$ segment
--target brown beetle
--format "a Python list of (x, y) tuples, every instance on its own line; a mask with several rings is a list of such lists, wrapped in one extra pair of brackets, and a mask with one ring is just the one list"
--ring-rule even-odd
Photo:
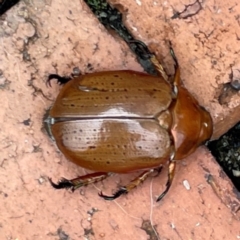
[(51, 134), (60, 150), (66, 158), (80, 166), (97, 172), (69, 180), (62, 178), (56, 185), (50, 178), (51, 185), (57, 189), (68, 188), (74, 190), (82, 186), (105, 179), (113, 173), (127, 173), (138, 170), (143, 170), (142, 174), (127, 185), (119, 189), (113, 196), (99, 195), (105, 199), (110, 200), (114, 199), (136, 187), (139, 183), (144, 181), (154, 169), (158, 169), (168, 161), (168, 179), (165, 191), (158, 197), (157, 201), (161, 200), (170, 188), (175, 172), (176, 160), (180, 160), (191, 154), (200, 145), (210, 138), (212, 134), (212, 120), (210, 114), (200, 106), (193, 96), (180, 84), (180, 69), (177, 65), (173, 86), (165, 79), (166, 75), (153, 55), (152, 61), (162, 76), (155, 77), (144, 73), (129, 71), (111, 71), (88, 74), (76, 77), (69, 81), (56, 75), (50, 75), (48, 83), (52, 78), (57, 78), (60, 84), (67, 82), (61, 90), (45, 121)]

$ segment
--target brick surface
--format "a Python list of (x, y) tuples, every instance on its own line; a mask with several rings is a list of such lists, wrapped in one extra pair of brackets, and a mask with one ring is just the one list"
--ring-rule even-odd
[[(47, 88), (45, 82), (49, 73), (57, 73), (61, 75), (68, 75), (76, 65), (84, 72), (123, 69), (142, 70), (127, 46), (121, 41), (108, 33), (92, 14), (82, 1), (35, 1), (28, 6), (24, 1), (15, 6), (0, 19), (0, 89), (1, 93), (0, 130), (0, 177), (1, 181), (0, 188), (0, 239), (64, 239), (68, 235), (70, 239), (151, 239), (142, 226), (143, 222), (150, 221), (155, 227), (160, 239), (205, 239), (239, 239), (239, 202), (232, 185), (206, 149), (202, 147), (187, 159), (179, 163), (173, 185), (168, 195), (159, 204), (154, 201), (163, 188), (166, 180), (166, 169), (159, 176), (148, 180), (131, 193), (112, 202), (105, 201), (98, 197), (99, 189), (110, 194), (120, 183), (125, 184), (137, 174), (116, 175), (103, 182), (72, 193), (64, 190), (60, 191), (53, 190), (47, 180), (48, 176), (56, 180), (63, 176), (69, 178), (84, 174), (85, 171), (66, 160), (42, 130), (42, 117), (52, 103), (59, 91), (59, 86), (53, 84), (53, 88)], [(202, 4), (202, 9), (191, 17), (182, 16), (171, 20), (174, 11), (184, 11), (187, 5), (194, 3), (189, 1), (149, 1), (115, 1), (115, 4), (122, 4), (126, 23), (137, 38), (145, 42), (155, 52), (169, 72), (174, 71), (165, 39), (171, 40), (181, 67), (182, 78), (186, 87), (213, 116), (216, 136), (227, 130), (230, 125), (220, 123), (235, 121), (238, 116), (236, 112), (239, 107), (239, 95), (235, 93), (228, 98), (228, 102), (221, 105), (216, 97), (224, 84), (229, 81), (230, 65), (239, 66), (239, 20), (236, 14), (240, 12), (238, 1), (206, 1)], [(190, 183), (190, 190), (186, 189), (183, 184), (184, 179)], [(210, 185), (206, 182), (210, 173), (214, 177)], [(189, 10), (197, 12), (197, 5)]]

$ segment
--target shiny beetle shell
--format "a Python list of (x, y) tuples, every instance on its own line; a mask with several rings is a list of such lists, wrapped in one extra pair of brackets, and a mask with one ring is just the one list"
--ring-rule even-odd
[(127, 172), (139, 169), (153, 168), (158, 166), (161, 162), (169, 157), (171, 150), (171, 138), (167, 130), (159, 124), (158, 118), (167, 111), (172, 101), (171, 88), (169, 84), (160, 78), (153, 77), (143, 73), (138, 73), (130, 71), (118, 71), (114, 72), (103, 72), (90, 74), (78, 77), (68, 82), (59, 93), (55, 103), (49, 112), (49, 116), (57, 121), (51, 127), (52, 134), (59, 148), (68, 159), (85, 168), (97, 171), (101, 171), (121, 173)]
[[(111, 71), (88, 74), (74, 78), (64, 85), (50, 111), (47, 120), (50, 132), (61, 152), (70, 160), (80, 166), (98, 172), (126, 173), (132, 171), (158, 168), (169, 160), (181, 160), (193, 152), (201, 144), (210, 138), (212, 131), (212, 121), (208, 112), (202, 108), (186, 89), (181, 86), (179, 69), (177, 69), (173, 87), (160, 76), (156, 77), (133, 71)], [(175, 167), (169, 165), (169, 178), (171, 183)], [(52, 183), (54, 187), (60, 186)], [(61, 188), (66, 187), (64, 184)]]

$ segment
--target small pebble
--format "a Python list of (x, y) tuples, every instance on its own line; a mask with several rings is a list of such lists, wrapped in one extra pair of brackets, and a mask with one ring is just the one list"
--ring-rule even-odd
[(184, 180), (183, 183), (184, 187), (188, 190), (190, 190), (190, 185), (188, 181), (186, 180)]

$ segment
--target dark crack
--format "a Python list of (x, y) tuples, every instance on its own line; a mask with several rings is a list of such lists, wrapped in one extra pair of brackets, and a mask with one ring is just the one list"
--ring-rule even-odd
[(26, 126), (30, 126), (31, 120), (30, 118), (27, 119), (22, 121), (21, 123), (25, 125)]
[(142, 66), (146, 72), (150, 74), (157, 75), (155, 68), (152, 63), (149, 59), (149, 55), (146, 59), (145, 53), (142, 49), (140, 44), (136, 41), (130, 32), (125, 26), (122, 20), (123, 18), (122, 14), (126, 14), (125, 12), (121, 13), (121, 6), (116, 4), (116, 8), (108, 4), (107, 1), (103, 0), (99, 1), (93, 0), (85, 0), (86, 3), (100, 22), (104, 25), (107, 30), (113, 30), (127, 43), (129, 47), (136, 55), (138, 61)]
[(59, 229), (58, 227), (57, 234), (59, 236), (59, 240), (69, 240), (70, 239), (69, 236), (70, 235), (68, 235), (63, 231), (61, 227)]
[(32, 87), (34, 91), (32, 94), (35, 98), (38, 94), (40, 94), (45, 98), (50, 101), (54, 101), (53, 100), (49, 98), (46, 94), (44, 94), (43, 90), (34, 85), (33, 81), (35, 80), (32, 78), (29, 80), (28, 81), (28, 86)]
[(0, 3), (0, 15), (1, 15), (3, 14), (16, 4), (21, 0), (1, 0)]
[(198, 0), (192, 4), (186, 5), (185, 4), (185, 9), (181, 12), (176, 11), (173, 6), (174, 11), (174, 15), (170, 18), (175, 19), (186, 19), (198, 14), (202, 9), (202, 5), (201, 4)]
[(237, 68), (237, 66), (231, 65), (230, 67), (231, 71), (229, 74), (229, 81), (221, 86), (219, 93), (217, 94), (217, 98), (220, 104), (228, 106), (228, 105), (231, 101), (231, 98), (235, 95), (239, 93), (240, 87), (240, 69)]
[(240, 173), (240, 143), (239, 139), (240, 131), (240, 124), (238, 124), (233, 128), (231, 129), (224, 135), (217, 140), (209, 142), (208, 147), (213, 155), (224, 170), (225, 172), (232, 181), (236, 188), (240, 191), (240, 178), (236, 173)]

